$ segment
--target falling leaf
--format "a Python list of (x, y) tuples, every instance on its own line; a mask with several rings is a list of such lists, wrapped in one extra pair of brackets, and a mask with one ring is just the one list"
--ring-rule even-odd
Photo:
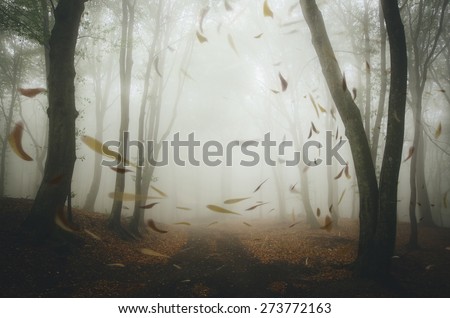
[(144, 206), (140, 206), (140, 208), (145, 209), (150, 209), (152, 208), (160, 202), (155, 202)]
[(182, 268), (182, 267), (176, 264), (173, 264), (173, 265), (176, 269), (181, 270)]
[(59, 227), (68, 232), (74, 232), (78, 230), (68, 221), (64, 212), (64, 208), (62, 207), (61, 207), (57, 209), (57, 212), (55, 216), (55, 222)]
[(278, 94), (281, 93), (277, 90), (271, 89), (271, 90), (274, 94)]
[(319, 209), (318, 207), (316, 213), (317, 217), (320, 217), (321, 213), (320, 207)]
[(353, 100), (356, 100), (357, 96), (357, 89), (355, 88), (352, 89), (353, 96)]
[(97, 235), (90, 231), (86, 229), (84, 231), (93, 238), (97, 240), (101, 240), (101, 238)]
[(229, 199), (224, 201), (224, 204), (234, 204), (248, 199), (251, 197), (244, 197), (246, 198), (241, 198)]
[(437, 140), (440, 136), (442, 132), (442, 126), (441, 121), (436, 129), (435, 133), (435, 137)]
[(123, 209), (128, 210), (129, 210), (129, 207), (125, 206), (123, 206)]
[(395, 120), (400, 123), (401, 121), (397, 114), (396, 110), (393, 115)]
[(127, 173), (128, 172), (132, 172), (132, 170), (124, 168), (114, 167), (110, 167), (110, 169), (118, 173), (123, 174)]
[(339, 134), (339, 127), (337, 127), (336, 132), (335, 140), (336, 139), (337, 141)]
[(444, 93), (447, 91), (443, 89), (440, 89), (436, 91), (438, 91), (439, 92)]
[(287, 87), (288, 87), (288, 83), (285, 78), (284, 78), (280, 72), (279, 71), (279, 76), (281, 83), (282, 90), (283, 92), (286, 91)]
[(252, 225), (246, 222), (243, 222), (243, 224), (249, 227), (252, 227)]
[(292, 30), (286, 33), (283, 33), (283, 35), (290, 35), (298, 33), (300, 31), (297, 29), (293, 29), (295, 30)]
[(162, 77), (162, 75), (160, 71), (159, 70), (159, 57), (157, 56), (154, 61), (154, 66), (156, 73), (160, 76), (158, 77)]
[(62, 180), (63, 180), (64, 176), (65, 175), (61, 174), (59, 175), (58, 175), (54, 177), (48, 181), (48, 184), (53, 185), (59, 184)]
[(320, 132), (315, 126), (313, 122), (311, 122), (311, 128), (314, 133), (319, 134)]
[(206, 16), (210, 9), (210, 8), (211, 7), (207, 6), (203, 8), (202, 8), (200, 12), (199, 19), (199, 28), (202, 34), (203, 33), (204, 33), (203, 27), (203, 23)]
[(258, 39), (262, 37), (263, 35), (263, 33), (261, 33), (253, 37), (256, 39)]
[(314, 99), (312, 95), (309, 92), (309, 97), (311, 101), (316, 113), (318, 118), (320, 117), (319, 114), (318, 108)]
[(142, 195), (138, 195), (130, 193), (111, 192), (108, 195), (109, 198), (120, 201), (142, 201), (148, 199), (162, 199), (164, 198), (158, 197), (148, 196)]
[(229, 210), (215, 205), (207, 205), (207, 208), (211, 210), (212, 211), (219, 213), (231, 214), (240, 215), (240, 214)]
[(408, 155), (404, 160), (403, 162), (405, 162), (409, 160), (413, 155), (415, 150), (414, 146), (411, 146), (409, 149)]
[(228, 42), (230, 46), (236, 54), (237, 55), (239, 56), (239, 54), (236, 47), (232, 36), (230, 35), (232, 34), (228, 34), (227, 39), (228, 37)]
[(160, 253), (147, 248), (143, 248), (139, 250), (141, 253), (150, 256), (161, 257), (165, 258), (169, 258), (169, 256)]
[(259, 185), (258, 186), (253, 192), (254, 193), (256, 193), (262, 186), (269, 178), (265, 180)]
[(256, 209), (256, 208), (261, 206), (264, 205), (268, 204), (270, 202), (266, 202), (264, 203), (260, 203), (249, 208), (244, 211), (250, 211)]
[(343, 76), (342, 83), (342, 87), (344, 91), (347, 91), (347, 85), (345, 73), (344, 71)]
[(176, 222), (178, 223), (174, 223), (174, 225), (180, 225), (191, 226), (191, 223), (187, 222)]
[(159, 229), (160, 228), (157, 228), (153, 220), (151, 219), (150, 218), (147, 222), (147, 225), (153, 230), (159, 233), (166, 234), (164, 233), (168, 233), (168, 231)]
[(313, 133), (312, 128), (311, 126), (307, 139), (310, 139), (312, 136), (312, 131)]
[(210, 222), (212, 223), (208, 224), (208, 227), (212, 226), (219, 223), (217, 222), (219, 221), (213, 221), (215, 222)]
[(182, 210), (190, 211), (192, 209), (185, 207), (181, 207), (177, 206), (176, 208)]
[(301, 222), (297, 222), (292, 224), (288, 227), (291, 228), (300, 223)]
[(202, 43), (209, 41), (208, 40), (208, 39), (197, 31), (196, 34), (197, 38), (201, 44)]
[(328, 232), (330, 232), (332, 229), (332, 221), (331, 217), (327, 215), (326, 217), (324, 226), (321, 227), (321, 229), (323, 229), (327, 231)]
[(346, 175), (347, 179), (351, 179), (351, 177), (349, 173), (349, 169), (348, 162), (345, 167), (344, 173), (345, 171), (345, 177)]
[(224, 4), (226, 11), (233, 11), (233, 7), (231, 6), (227, 0), (225, 0), (224, 3)]
[[(99, 154), (107, 156), (107, 157), (116, 159), (118, 162), (122, 161), (121, 158), (122, 158), (120, 154), (114, 151), (107, 149), (109, 148), (96, 139), (87, 135), (83, 135), (82, 137), (81, 135), (81, 141), (87, 145), (90, 148)], [(128, 165), (130, 165), (136, 167), (136, 165), (132, 163), (125, 159), (124, 163)]]
[(322, 113), (327, 113), (327, 111), (324, 107), (320, 105), (320, 103), (317, 104), (317, 105), (319, 109)]
[(367, 60), (365, 63), (366, 68), (366, 72), (369, 73), (371, 72), (371, 67), (369, 63), (368, 62)]
[(180, 71), (183, 75), (191, 80), (194, 80), (189, 74), (186, 70), (182, 69), (180, 69)]
[(18, 88), (19, 93), (24, 96), (31, 98), (32, 98), (38, 95), (39, 94), (47, 92), (48, 91), (44, 88), (29, 88), (31, 89)]
[(124, 268), (125, 266), (124, 264), (120, 263), (111, 263), (109, 264), (105, 264), (108, 266), (113, 267), (117, 267)]
[(167, 197), (167, 194), (157, 188), (153, 186), (151, 186), (151, 188), (163, 197)]
[(333, 204), (332, 203), (329, 207), (329, 213), (332, 213)]
[(436, 266), (432, 265), (429, 265), (425, 267), (426, 270), (430, 270), (434, 268)]
[(347, 189), (344, 189), (339, 199), (338, 204), (338, 206), (341, 202), (345, 194), (346, 190)]
[(333, 119), (336, 120), (336, 109), (333, 107), (330, 112), (332, 116)]
[(340, 178), (341, 178), (341, 177), (344, 172), (345, 168), (344, 168), (338, 173), (339, 174), (335, 176), (334, 179), (336, 180)]
[(273, 18), (273, 13), (269, 6), (268, 1), (269, 0), (265, 0), (263, 7), (263, 12), (265, 17), (269, 17)]
[(182, 280), (181, 283), (189, 283), (192, 281), (189, 279), (185, 279), (187, 280)]
[(22, 144), (22, 139), (23, 131), (24, 127), (22, 122), (18, 122), (11, 133), (8, 138), (8, 141), (14, 153), (22, 159), (26, 161), (33, 161), (33, 160), (24, 150)]

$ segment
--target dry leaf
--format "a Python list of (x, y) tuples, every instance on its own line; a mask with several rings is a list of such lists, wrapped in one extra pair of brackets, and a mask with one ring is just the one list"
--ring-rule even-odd
[(240, 215), (240, 214), (218, 206), (214, 205), (206, 205), (208, 206), (206, 207), (212, 211), (219, 213), (231, 214)]
[(254, 193), (256, 193), (262, 186), (269, 178), (265, 180), (259, 185), (258, 186), (253, 192)]
[(246, 211), (250, 211), (256, 209), (256, 208), (269, 203), (270, 202), (264, 202), (266, 203), (261, 203), (253, 206), (245, 210)]
[(125, 266), (124, 264), (120, 263), (112, 263), (110, 264), (105, 264), (108, 266), (113, 267), (117, 267), (124, 268)]
[(435, 137), (437, 140), (440, 136), (442, 132), (442, 126), (441, 121), (436, 129), (435, 133)]
[(110, 169), (118, 173), (124, 174), (128, 172), (132, 172), (132, 170), (124, 168), (114, 167), (110, 167)]
[(150, 218), (147, 222), (147, 224), (150, 228), (156, 232), (164, 234), (169, 232), (165, 230), (162, 230), (157, 227), (156, 226), (153, 220), (151, 219)]
[(339, 175), (337, 175), (333, 178), (336, 180), (340, 178), (341, 178), (342, 175), (345, 169), (344, 167), (338, 174)]
[(243, 224), (249, 227), (252, 227), (252, 225), (246, 222), (243, 222)]
[(235, 45), (233, 38), (229, 33), (228, 35), (228, 42), (230, 46), (236, 54), (237, 55), (239, 56), (239, 54)]
[(210, 222), (212, 223), (208, 224), (208, 228), (209, 227), (213, 225), (218, 224), (218, 221), (213, 221), (215, 222)]
[(344, 71), (343, 76), (342, 83), (342, 87), (344, 91), (347, 91), (347, 85), (345, 73)]
[(61, 207), (57, 209), (57, 212), (55, 216), (55, 222), (59, 227), (68, 232), (74, 232), (78, 230), (68, 221), (64, 212), (64, 207)]
[(317, 208), (316, 213), (317, 217), (320, 217), (321, 213), (321, 212), (320, 208)]
[(253, 37), (256, 39), (258, 39), (262, 37), (263, 35), (263, 33), (261, 33)]
[(286, 91), (287, 87), (288, 87), (288, 83), (285, 78), (284, 78), (280, 72), (279, 71), (279, 76), (281, 83), (282, 90), (283, 92)]
[(344, 173), (345, 171), (345, 177), (346, 175), (347, 179), (351, 179), (351, 177), (349, 173), (349, 169), (348, 162), (345, 167)]
[(327, 231), (328, 232), (330, 232), (332, 229), (332, 221), (331, 217), (327, 215), (326, 217), (324, 226), (321, 227), (321, 229), (323, 229)]
[(140, 208), (145, 209), (150, 209), (152, 208), (160, 202), (153, 202), (155, 203), (147, 204), (149, 205), (140, 206)]
[(415, 150), (415, 147), (413, 146), (412, 145), (409, 149), (408, 155), (404, 160), (403, 162), (405, 162), (409, 160), (413, 155)]
[(167, 194), (157, 188), (153, 186), (151, 186), (151, 188), (163, 197), (167, 197)]
[(269, 17), (273, 18), (273, 13), (269, 6), (268, 1), (269, 0), (265, 0), (264, 3), (263, 8), (263, 12), (265, 17)]
[(38, 94), (47, 92), (48, 91), (44, 88), (29, 88), (31, 89), (18, 88), (19, 93), (24, 96), (31, 98), (32, 98), (38, 95)]
[(338, 206), (341, 202), (345, 194), (346, 190), (347, 189), (344, 189), (339, 199), (338, 204)]
[(248, 199), (251, 197), (244, 197), (246, 198), (241, 198), (229, 199), (224, 201), (224, 204), (234, 204)]
[(59, 174), (61, 175), (58, 175), (48, 181), (47, 183), (51, 185), (55, 185), (60, 183), (63, 179), (64, 175), (63, 174)]
[(86, 229), (84, 231), (93, 238), (97, 240), (101, 240), (101, 238), (97, 235), (90, 231)]
[(310, 100), (311, 101), (313, 106), (318, 118), (320, 117), (319, 114), (318, 108), (314, 99), (312, 95), (309, 92), (309, 96)]
[(174, 223), (174, 225), (180, 225), (191, 226), (191, 223), (187, 222), (176, 222), (178, 223)]
[(165, 258), (169, 258), (169, 256), (160, 253), (147, 248), (143, 248), (139, 250), (141, 253), (150, 256), (161, 257)]
[(196, 34), (197, 38), (198, 39), (200, 43), (208, 42), (208, 39), (200, 33), (197, 30)]
[(191, 209), (190, 208), (177, 206), (176, 208), (182, 210), (190, 211)]
[(22, 139), (23, 131), (24, 127), (22, 122), (18, 122), (11, 133), (8, 138), (9, 145), (10, 145), (14, 153), (22, 159), (26, 161), (33, 161), (33, 160), (24, 150), (22, 144)]

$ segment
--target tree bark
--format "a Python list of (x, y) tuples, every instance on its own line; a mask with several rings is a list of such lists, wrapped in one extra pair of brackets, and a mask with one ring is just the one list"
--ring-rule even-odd
[[(46, 238), (52, 234), (55, 227), (54, 219), (58, 210), (64, 207), (66, 199), (70, 193), (70, 187), (76, 155), (75, 138), (75, 121), (78, 115), (75, 104), (75, 92), (74, 81), (75, 75), (74, 58), (81, 16), (84, 10), (85, 0), (60, 0), (55, 11), (55, 23), (49, 40), (50, 52), (49, 58), (50, 64), (49, 68), (48, 87), (49, 107), (47, 112), (49, 119), (49, 135), (47, 159), (45, 166), (44, 176), (37, 194), (32, 208), (25, 223), (26, 227), (31, 230), (40, 238)], [(60, 183), (52, 184), (50, 180), (61, 177)]]
[(391, 77), (388, 112), (387, 135), (385, 148), (380, 176), (380, 208), (377, 229), (375, 237), (375, 251), (374, 255), (377, 259), (376, 265), (373, 265), (369, 272), (377, 277), (386, 278), (389, 274), (392, 256), (394, 251), (395, 245), (397, 218), (397, 201), (398, 181), (404, 137), (405, 111), (407, 88), (407, 52), (404, 28), (401, 18), (397, 1), (387, 0), (381, 0), (389, 40), (391, 67)]
[(351, 95), (344, 84), (344, 79), (328, 37), (322, 15), (314, 0), (300, 0), (300, 4), (306, 21), (309, 27), (312, 37), (312, 42), (319, 58), (323, 73), (331, 94), (345, 126), (347, 136), (349, 140), (352, 154), (353, 157), (360, 195), (360, 233), (357, 264), (361, 272), (366, 269), (373, 259), (371, 254), (376, 226), (379, 203), (379, 195), (375, 171), (371, 156), (369, 144), (364, 129), (360, 112)]

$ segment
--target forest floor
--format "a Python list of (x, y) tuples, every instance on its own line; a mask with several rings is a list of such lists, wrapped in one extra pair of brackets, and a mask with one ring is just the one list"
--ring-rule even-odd
[[(311, 230), (302, 222), (290, 227), (291, 223), (254, 221), (250, 224), (245, 224), (237, 218), (209, 226), (205, 224), (194, 225), (160, 225), (170, 231), (164, 234), (150, 232), (148, 236), (138, 241), (123, 241), (106, 228), (107, 215), (76, 210), (74, 218), (81, 230), (76, 233), (78, 243), (69, 245), (55, 241), (44, 244), (36, 244), (30, 241), (24, 233), (21, 225), (32, 205), (32, 200), (5, 198), (0, 198), (0, 240), (1, 248), (0, 269), (1, 297), (450, 297), (450, 229), (420, 227), (421, 250), (409, 251), (406, 247), (409, 231), (407, 224), (399, 224), (396, 255), (393, 259), (392, 280), (388, 286), (352, 277), (349, 264), (354, 260), (357, 246), (358, 226), (355, 220), (341, 220), (339, 227), (335, 227), (329, 232), (322, 230)], [(144, 254), (140, 249), (148, 249), (160, 253), (160, 256)]]

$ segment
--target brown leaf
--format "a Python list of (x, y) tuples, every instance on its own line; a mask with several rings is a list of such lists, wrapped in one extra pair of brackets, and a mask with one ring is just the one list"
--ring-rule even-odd
[(55, 222), (59, 227), (68, 232), (74, 232), (78, 230), (68, 221), (64, 212), (64, 207), (58, 207), (57, 210), (55, 217)]
[(191, 209), (190, 208), (177, 206), (176, 208), (182, 210), (190, 211)]
[(341, 202), (345, 194), (346, 190), (347, 189), (344, 189), (339, 199), (338, 204), (338, 206)]
[(345, 168), (344, 168), (338, 173), (339, 174), (335, 176), (334, 179), (336, 180), (340, 178), (341, 178), (341, 177), (344, 172)]
[(219, 213), (231, 214), (240, 215), (239, 213), (231, 211), (215, 205), (207, 205), (207, 208), (211, 210), (212, 211)]
[(144, 206), (140, 206), (140, 208), (145, 209), (150, 209), (152, 208), (160, 202), (155, 202)]
[(191, 226), (191, 223), (187, 222), (176, 222), (178, 223), (174, 223), (174, 225), (180, 225)]
[(243, 224), (249, 227), (252, 227), (252, 225), (246, 222), (243, 222)]
[(333, 205), (332, 203), (329, 207), (329, 213), (332, 213)]
[(367, 60), (365, 63), (366, 68), (366, 72), (369, 73), (371, 72), (371, 67), (369, 63), (368, 62)]
[(314, 133), (319, 134), (320, 132), (315, 126), (313, 122), (311, 122), (311, 128), (313, 132), (314, 130)]
[(269, 0), (265, 0), (264, 3), (263, 8), (263, 12), (265, 17), (269, 17), (273, 18), (273, 13), (269, 6), (268, 1)]
[(307, 139), (310, 139), (312, 136), (312, 127), (310, 127), (310, 129)]
[(22, 139), (23, 131), (24, 127), (22, 122), (18, 122), (11, 133), (8, 138), (8, 142), (13, 152), (23, 160), (28, 161), (33, 161), (33, 160), (24, 150), (22, 144)]
[(123, 174), (127, 173), (128, 172), (132, 172), (132, 170), (124, 168), (114, 167), (110, 167), (110, 169), (118, 173)]
[(260, 191), (260, 189), (262, 186), (269, 178), (268, 178), (265, 180), (259, 185), (258, 186), (253, 192), (254, 193), (256, 193), (259, 189)]
[(435, 134), (435, 138), (437, 139), (441, 136), (442, 130), (442, 126), (441, 121), (436, 129)]
[(47, 183), (51, 185), (55, 185), (58, 184), (63, 180), (64, 176), (65, 175), (62, 174), (58, 175), (49, 180)]
[(246, 198), (241, 198), (229, 199), (224, 201), (224, 204), (234, 204), (248, 199), (251, 197), (244, 197)]
[(39, 94), (47, 92), (48, 91), (44, 88), (32, 88), (26, 89), (22, 88), (18, 88), (19, 93), (24, 96), (31, 98), (32, 98), (38, 95)]
[(167, 194), (157, 188), (153, 186), (151, 186), (151, 188), (163, 197), (167, 197)]
[(285, 78), (284, 78), (280, 72), (279, 71), (279, 76), (281, 83), (282, 90), (283, 92), (286, 91), (287, 87), (288, 87), (288, 83)]
[(157, 228), (153, 220), (151, 219), (150, 218), (147, 222), (147, 224), (153, 231), (164, 234), (167, 233), (168, 233), (168, 231), (159, 229), (160, 228)]
[(413, 155), (415, 150), (415, 147), (413, 146), (412, 145), (409, 149), (408, 155), (404, 160), (403, 162), (405, 162), (409, 160)]
[(208, 224), (208, 228), (209, 227), (213, 225), (218, 224), (218, 221), (213, 221), (215, 222), (210, 222), (212, 223)]
[(319, 114), (318, 108), (316, 103), (312, 95), (309, 92), (309, 96), (310, 100), (311, 101), (314, 108), (317, 116), (318, 118), (320, 117)]
[(169, 258), (169, 256), (160, 253), (147, 248), (143, 248), (139, 251), (143, 254), (150, 256), (161, 257), (165, 258)]
[(291, 228), (300, 223), (301, 222), (297, 222), (292, 224), (288, 227)]
[(101, 238), (97, 235), (90, 231), (86, 229), (84, 231), (93, 238), (97, 240), (101, 240)]
[(262, 37), (263, 35), (263, 33), (261, 33), (253, 37), (256, 39), (258, 39)]
[(356, 100), (357, 96), (357, 89), (355, 88), (352, 89), (353, 96), (353, 100)]
[(199, 32), (197, 30), (196, 34), (197, 38), (200, 43), (208, 42), (208, 39)]
[(349, 169), (348, 162), (345, 167), (345, 168), (344, 172), (345, 170), (345, 176), (348, 178), (346, 179), (351, 179), (351, 177), (349, 173)]
[(317, 217), (320, 217), (321, 213), (320, 207), (319, 209), (318, 207), (316, 213)]
[(250, 211), (256, 209), (256, 208), (269, 203), (270, 202), (266, 202), (264, 203), (260, 203), (249, 208), (244, 211)]
[(319, 109), (322, 113), (327, 113), (327, 111), (324, 107), (320, 105), (320, 103), (317, 104), (317, 105)]

